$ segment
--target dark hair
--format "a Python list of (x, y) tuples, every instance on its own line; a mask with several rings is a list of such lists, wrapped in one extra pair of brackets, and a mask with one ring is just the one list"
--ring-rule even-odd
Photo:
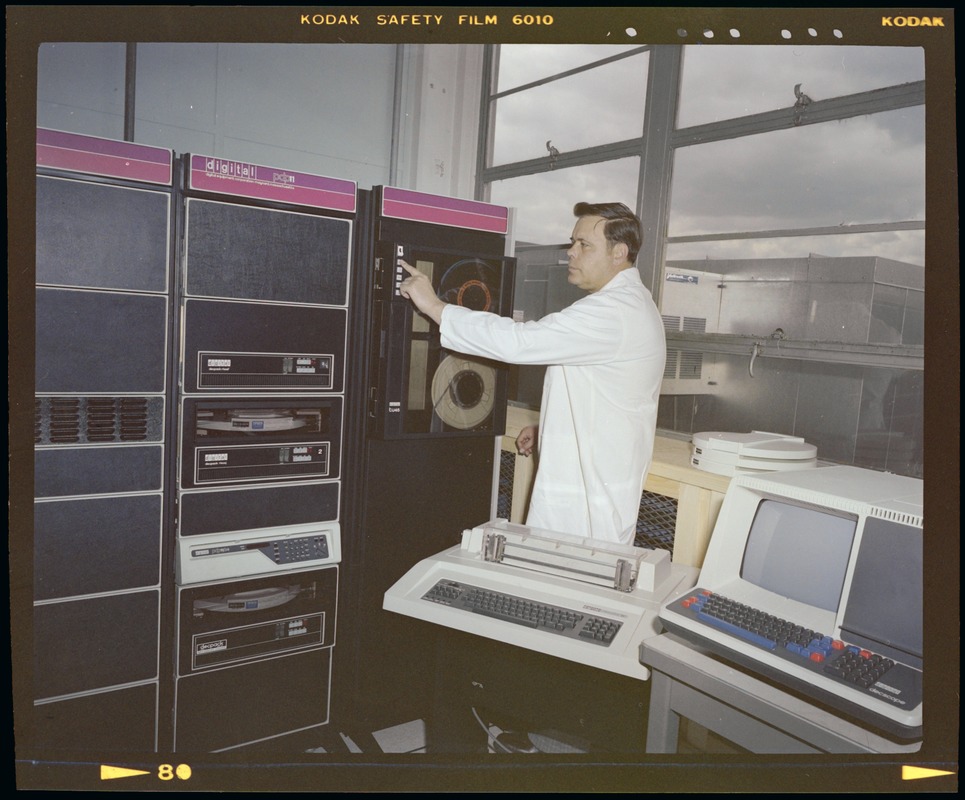
[(605, 219), (604, 234), (610, 248), (617, 243), (624, 243), (628, 249), (627, 259), (631, 264), (636, 260), (642, 241), (641, 223), (635, 214), (623, 203), (599, 203), (595, 204), (580, 202), (574, 206), (575, 217), (598, 216)]

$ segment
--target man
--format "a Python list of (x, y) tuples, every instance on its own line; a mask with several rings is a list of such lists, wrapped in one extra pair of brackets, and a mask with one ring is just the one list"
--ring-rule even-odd
[(573, 208), (577, 218), (568, 252), (568, 282), (590, 293), (566, 308), (536, 321), (518, 323), (498, 315), (447, 304), (437, 297), (427, 277), (402, 261), (409, 275), (401, 284), (401, 294), (411, 300), (418, 309), (440, 325), (442, 346), (455, 351), (515, 364), (548, 365), (544, 381), (539, 432), (523, 431), (516, 444), (525, 455), (538, 443), (539, 463), (526, 524), (534, 527), (627, 545), (633, 543), (643, 482), (652, 457), (659, 394), (666, 354), (664, 331), (659, 313), (634, 264), (641, 243), (640, 220), (621, 203), (578, 204)]

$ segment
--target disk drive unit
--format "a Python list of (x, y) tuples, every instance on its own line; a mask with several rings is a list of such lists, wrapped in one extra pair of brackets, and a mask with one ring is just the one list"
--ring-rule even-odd
[(184, 226), (182, 383), (184, 394), (277, 391), (343, 392), (345, 376), (347, 312), (357, 194), (354, 182), (201, 155), (183, 156), (185, 181)]
[(411, 303), (400, 295), (399, 285), (408, 275), (401, 265), (402, 260), (427, 275), (439, 296), (448, 303), (507, 316), (511, 314), (514, 259), (505, 256), (508, 209), (488, 204), (433, 196), (384, 187), (376, 193), (380, 212), (374, 257), (369, 413), (376, 435), (387, 438), (496, 435), (504, 428), (508, 369), (502, 364), (449, 351), (441, 345), (439, 327), (414, 309)]
[(176, 751), (221, 751), (327, 724), (329, 715), (332, 649), (334, 645), (338, 567), (332, 566), (298, 572), (183, 587), (178, 590), (178, 641), (175, 730)]
[(186, 298), (183, 302), (183, 349), (182, 380), (185, 392), (213, 394), (282, 391), (340, 392), (344, 389), (347, 313), (345, 308), (326, 308), (254, 302)]
[(222, 398), (187, 397), (182, 399), (181, 418), (181, 489), (215, 486), (314, 479), (338, 479), (340, 472), (340, 460), (343, 398), (339, 396), (309, 397), (291, 397)]

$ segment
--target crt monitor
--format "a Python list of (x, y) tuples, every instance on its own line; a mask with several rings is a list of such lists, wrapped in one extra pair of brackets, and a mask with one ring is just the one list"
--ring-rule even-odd
[[(701, 570), (693, 604), (688, 596), (673, 599), (659, 613), (665, 627), (780, 681), (818, 693), (820, 698), (863, 719), (884, 723), (900, 736), (914, 735), (920, 724), (920, 678), (923, 667), (923, 482), (918, 479), (849, 466), (828, 466), (793, 471), (736, 475), (724, 498)], [(744, 631), (734, 632), (727, 620), (712, 619), (722, 599), (741, 608), (739, 613), (773, 617), (827, 637), (839, 650), (843, 645), (899, 663), (902, 668), (865, 689), (862, 697), (814, 666), (833, 659), (834, 652), (815, 655), (804, 645), (807, 670), (789, 652), (781, 637)], [(876, 710), (876, 697), (894, 709)]]
[(767, 475), (736, 476), (722, 506), (700, 576), (699, 585), (830, 635), (867, 638), (875, 651), (894, 650), (901, 661), (922, 662), (922, 480), (848, 466), (833, 466)]

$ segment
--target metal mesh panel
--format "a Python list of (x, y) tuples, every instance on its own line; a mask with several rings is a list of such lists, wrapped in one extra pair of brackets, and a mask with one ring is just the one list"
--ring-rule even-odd
[(676, 499), (650, 492), (644, 490), (642, 494), (636, 529), (634, 544), (638, 546), (659, 549), (664, 549), (672, 552), (673, 546), (678, 503)]
[(95, 444), (129, 442), (161, 441), (163, 437), (164, 397), (114, 397), (58, 396), (35, 398), (34, 440), (36, 445), (65, 444)]
[(513, 490), (516, 454), (508, 450), (500, 450), (499, 476), (497, 494), (496, 517), (509, 520), (512, 512)]
[[(635, 535), (634, 544), (638, 546), (672, 551), (673, 547), (678, 503), (676, 499), (644, 490), (642, 494)], [(516, 453), (509, 450), (500, 450), (499, 475), (496, 502), (496, 517), (507, 519), (511, 519), (516, 458)]]

